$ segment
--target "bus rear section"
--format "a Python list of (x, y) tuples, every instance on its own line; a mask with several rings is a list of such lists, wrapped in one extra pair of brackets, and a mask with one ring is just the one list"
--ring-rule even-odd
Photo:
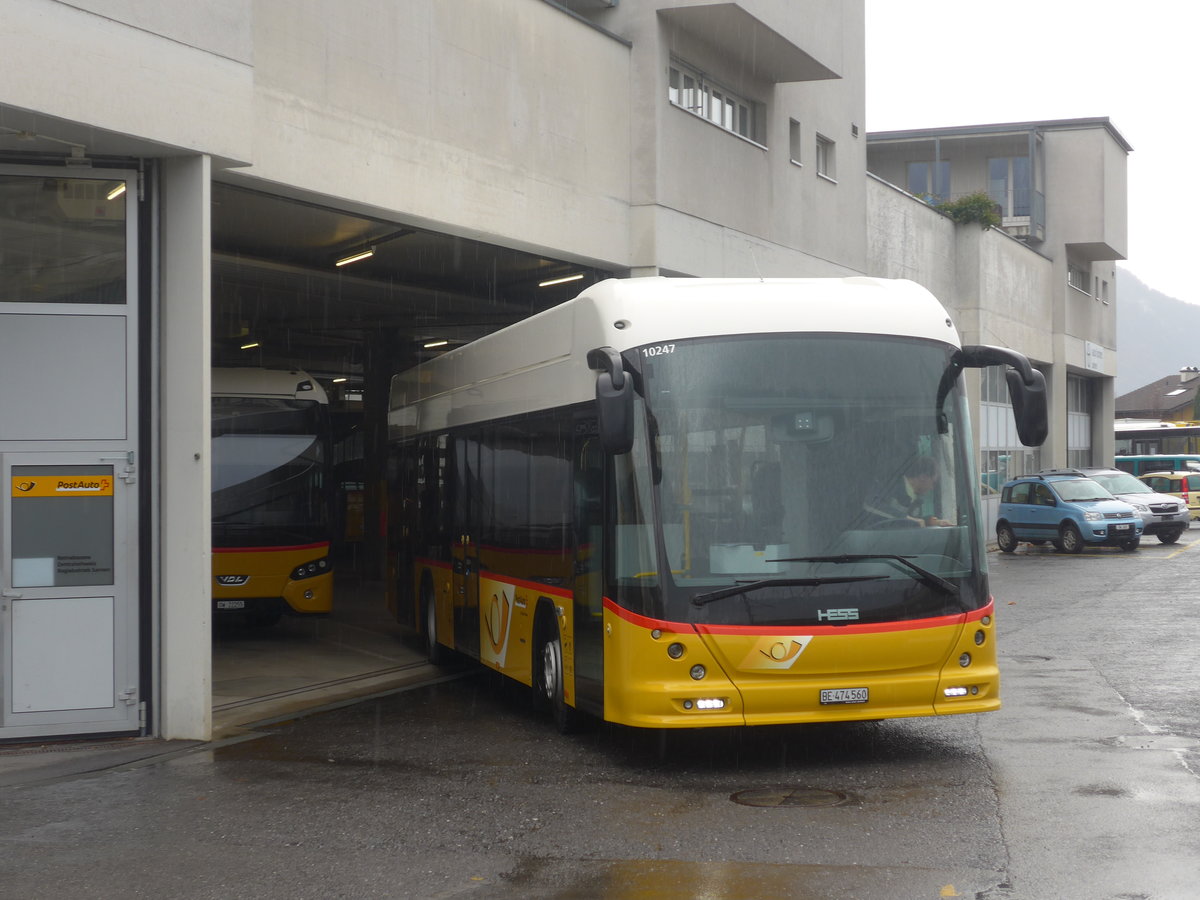
[[(961, 369), (1004, 365), (1022, 441), (1037, 443), (1046, 435), (1044, 379), (1019, 353), (985, 346), (960, 347), (943, 307), (916, 285), (867, 279), (771, 281), (636, 279), (598, 284), (573, 302), (493, 335), (478, 356), (459, 355), (403, 380), (392, 407), (400, 484), (392, 506), (407, 511), (393, 565), (400, 584), (412, 585), (413, 621), (434, 648), (453, 648), (526, 684), (564, 727), (579, 711), (618, 724), (660, 728), (825, 722), (984, 712), (1000, 708), (993, 602), (988, 589), (985, 542)], [(556, 329), (574, 337), (556, 348)]]
[(254, 625), (270, 625), (284, 615), (319, 615), (331, 612), (333, 600), (333, 571), (330, 550), (327, 399), (319, 384), (302, 372), (249, 369), (213, 370), (212, 468), (213, 590), (214, 612), (220, 617), (240, 616)]

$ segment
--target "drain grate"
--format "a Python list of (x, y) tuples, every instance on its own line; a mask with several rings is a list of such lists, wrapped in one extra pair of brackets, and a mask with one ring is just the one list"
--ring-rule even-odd
[(753, 789), (736, 792), (730, 796), (730, 800), (741, 805), (770, 808), (791, 807), (817, 808), (839, 806), (850, 800), (847, 794), (837, 791), (803, 787), (775, 788)]

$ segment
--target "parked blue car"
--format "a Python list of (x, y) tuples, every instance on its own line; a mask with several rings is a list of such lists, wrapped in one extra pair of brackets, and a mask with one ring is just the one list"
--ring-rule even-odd
[(1126, 551), (1137, 550), (1144, 527), (1143, 520), (1131, 505), (1115, 498), (1108, 490), (1075, 470), (1047, 470), (1037, 474), (1020, 477), (1004, 483), (995, 534), (1000, 551), (1012, 553), (1021, 541), (1039, 544), (1051, 541), (1060, 552), (1077, 554), (1087, 545), (1117, 546)]

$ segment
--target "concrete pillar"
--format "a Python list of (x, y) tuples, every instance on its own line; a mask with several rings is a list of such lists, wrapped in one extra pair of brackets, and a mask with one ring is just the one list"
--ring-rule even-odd
[(1093, 380), (1094, 394), (1091, 416), (1091, 430), (1092, 464), (1096, 466), (1112, 466), (1115, 452), (1115, 379), (1110, 376)]
[(210, 393), (211, 387), (210, 331), (211, 319), (211, 161), (206, 155), (164, 160), (162, 167), (160, 216), (159, 393), (158, 420), (159, 446), (159, 630), (160, 642), (158, 734), (169, 739), (210, 739), (212, 726), (211, 551)]

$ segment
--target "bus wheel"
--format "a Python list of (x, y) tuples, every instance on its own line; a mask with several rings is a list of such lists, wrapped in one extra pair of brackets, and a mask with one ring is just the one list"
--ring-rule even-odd
[(436, 604), (431, 583), (425, 578), (422, 585), (422, 606), (424, 618), (424, 628), (425, 646), (428, 662), (433, 665), (445, 665), (448, 661), (449, 654), (446, 648), (437, 640), (437, 615)]
[(583, 724), (582, 714), (566, 703), (564, 695), (564, 682), (565, 678), (562, 655), (562, 645), (557, 622), (548, 617), (548, 625), (541, 631), (543, 636), (539, 650), (539, 662), (535, 687), (535, 701), (538, 707), (550, 709), (558, 732), (565, 734), (579, 731)]

